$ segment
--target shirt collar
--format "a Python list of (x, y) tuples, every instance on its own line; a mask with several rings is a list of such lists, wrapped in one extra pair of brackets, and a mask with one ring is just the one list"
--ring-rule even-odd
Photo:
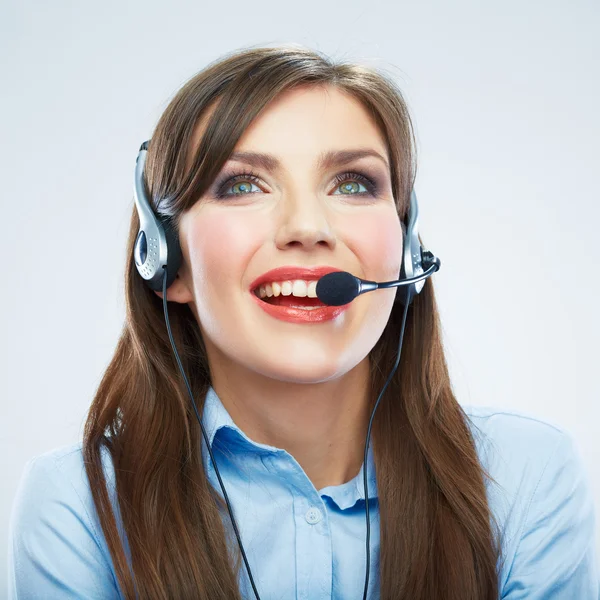
[(206, 395), (203, 413), (203, 424), (212, 449), (215, 443), (215, 440), (223, 436), (227, 435), (228, 445), (233, 445), (247, 450), (265, 453), (269, 453), (281, 451), (281, 449), (265, 444), (258, 443), (248, 437), (234, 422), (212, 386), (210, 385)]
[[(364, 484), (364, 460), (358, 475), (344, 484), (326, 487), (319, 490), (320, 495), (327, 496), (333, 500), (342, 510), (353, 507), (359, 500), (365, 501)], [(378, 495), (376, 483), (375, 468), (372, 446), (370, 442), (368, 451), (367, 460), (368, 467), (367, 472), (367, 482), (369, 500), (370, 504), (373, 499), (378, 499)]]
[[(203, 411), (203, 424), (212, 450), (216, 440), (223, 438), (230, 450), (236, 450), (266, 454), (283, 453), (285, 450), (269, 445), (256, 442), (248, 437), (234, 422), (212, 386), (209, 386), (206, 396)], [(319, 494), (328, 496), (342, 509), (354, 506), (358, 500), (364, 500), (364, 461), (357, 476), (343, 484), (325, 487), (319, 490)], [(368, 491), (369, 499), (378, 498), (375, 469), (372, 445), (369, 443), (368, 458)], [(202, 453), (205, 472), (214, 471), (212, 462), (202, 443)]]

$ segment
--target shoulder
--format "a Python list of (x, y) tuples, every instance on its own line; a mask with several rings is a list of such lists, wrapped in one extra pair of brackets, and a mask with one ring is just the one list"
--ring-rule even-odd
[(543, 419), (530, 412), (509, 408), (489, 406), (467, 405), (462, 405), (462, 408), (474, 426), (490, 435), (503, 437), (507, 436), (511, 438), (522, 433), (532, 434), (546, 440), (557, 440), (563, 435), (567, 434), (567, 430), (558, 423), (548, 419)]
[[(467, 405), (462, 407), (469, 420), (469, 424), (476, 443), (478, 452), (482, 461), (494, 467), (494, 461), (512, 459), (511, 465), (514, 469), (519, 462), (544, 462), (560, 444), (571, 444), (575, 443), (571, 434), (563, 427), (557, 423), (520, 410), (486, 406)], [(496, 464), (497, 469), (502, 465)]]
[[(504, 510), (526, 509), (526, 498), (531, 496), (544, 472), (551, 464), (562, 456), (574, 460), (579, 458), (577, 443), (571, 434), (562, 426), (549, 420), (545, 420), (524, 411), (488, 406), (462, 406), (467, 417), (481, 464), (491, 478), (487, 483), (491, 501), (494, 509), (500, 513)], [(522, 505), (514, 506), (519, 500)]]
[(561, 589), (571, 597), (586, 598), (598, 593), (597, 560), (595, 546), (596, 518), (589, 474), (585, 467), (578, 442), (566, 428), (554, 422), (523, 411), (487, 406), (463, 406), (473, 434), (481, 464), (487, 472), (486, 487), (490, 508), (501, 535), (504, 562), (501, 575), (503, 598), (521, 598), (519, 592), (527, 589), (529, 598), (544, 598)]
[[(80, 597), (114, 598), (118, 595), (112, 562), (96, 511), (84, 463), (81, 441), (36, 455), (25, 463), (12, 508), (9, 527), (9, 593), (11, 598), (45, 591), (49, 595), (78, 591)], [(103, 449), (102, 461), (110, 497), (114, 508), (114, 473), (108, 450)]]
[[(21, 500), (25, 501), (32, 496), (40, 500), (40, 494), (48, 498), (60, 495), (62, 501), (66, 502), (70, 505), (76, 504), (88, 512), (91, 522), (94, 511), (89, 481), (86, 473), (81, 441), (67, 445), (61, 446), (39, 454), (28, 460), (24, 468), (20, 484), (21, 488), (25, 487), (29, 494), (21, 494)], [(103, 447), (102, 456), (102, 463), (109, 493), (114, 490), (114, 471), (110, 454), (107, 449)]]
[[(488, 406), (469, 406), (462, 407), (468, 419), (481, 464), (489, 476), (486, 481), (491, 507), (500, 519), (505, 520), (510, 514), (514, 520), (515, 512), (524, 516), (544, 474), (555, 471), (568, 463), (570, 467), (582, 472), (583, 466), (578, 445), (572, 434), (558, 423), (538, 417), (525, 411)], [(566, 485), (565, 480), (555, 482), (557, 486)]]

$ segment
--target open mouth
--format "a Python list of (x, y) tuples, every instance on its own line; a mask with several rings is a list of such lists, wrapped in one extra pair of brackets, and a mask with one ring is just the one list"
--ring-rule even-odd
[(267, 296), (261, 299), (259, 293), (257, 288), (253, 293), (262, 301), (272, 305), (288, 307), (309, 309), (328, 306), (316, 298), (308, 297), (302, 297), (291, 295), (284, 296), (283, 294), (276, 296), (274, 295), (269, 297)]

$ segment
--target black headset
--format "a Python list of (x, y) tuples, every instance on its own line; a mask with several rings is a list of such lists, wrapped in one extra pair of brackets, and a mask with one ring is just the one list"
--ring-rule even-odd
[[(167, 217), (155, 213), (149, 201), (144, 180), (144, 170), (149, 140), (141, 144), (136, 161), (134, 184), (134, 198), (140, 224), (134, 247), (134, 260), (138, 272), (152, 290), (158, 291), (162, 290), (165, 319), (170, 340), (180, 370), (184, 380), (227, 506), (233, 527), (256, 599), (260, 599), (241, 540), (232, 509), (201, 419), (199, 414), (173, 338), (168, 318), (167, 301), (167, 289), (175, 279), (182, 262), (182, 255), (178, 234)], [(388, 282), (376, 282), (363, 280), (345, 272), (330, 273), (319, 280), (316, 290), (318, 298), (325, 304), (336, 305), (346, 304), (360, 294), (382, 288), (398, 287), (394, 301), (404, 306), (398, 353), (395, 364), (375, 404), (369, 423), (365, 447), (363, 476), (366, 518), (366, 573), (363, 600), (367, 600), (370, 564), (370, 527), (367, 479), (367, 458), (372, 422), (382, 396), (398, 366), (400, 357), (408, 308), (415, 296), (421, 292), (427, 278), (440, 269), (441, 261), (431, 253), (423, 249), (418, 238), (418, 205), (414, 188), (411, 192), (407, 222), (400, 221), (404, 237), (400, 275), (400, 279)]]

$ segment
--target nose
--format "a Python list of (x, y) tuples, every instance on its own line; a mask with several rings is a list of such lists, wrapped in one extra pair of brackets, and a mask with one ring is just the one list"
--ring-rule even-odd
[(282, 250), (292, 247), (298, 247), (310, 250), (317, 246), (325, 246), (332, 250), (336, 247), (336, 239), (331, 224), (322, 201), (313, 193), (290, 193), (281, 201), (281, 214), (275, 240), (277, 248)]

